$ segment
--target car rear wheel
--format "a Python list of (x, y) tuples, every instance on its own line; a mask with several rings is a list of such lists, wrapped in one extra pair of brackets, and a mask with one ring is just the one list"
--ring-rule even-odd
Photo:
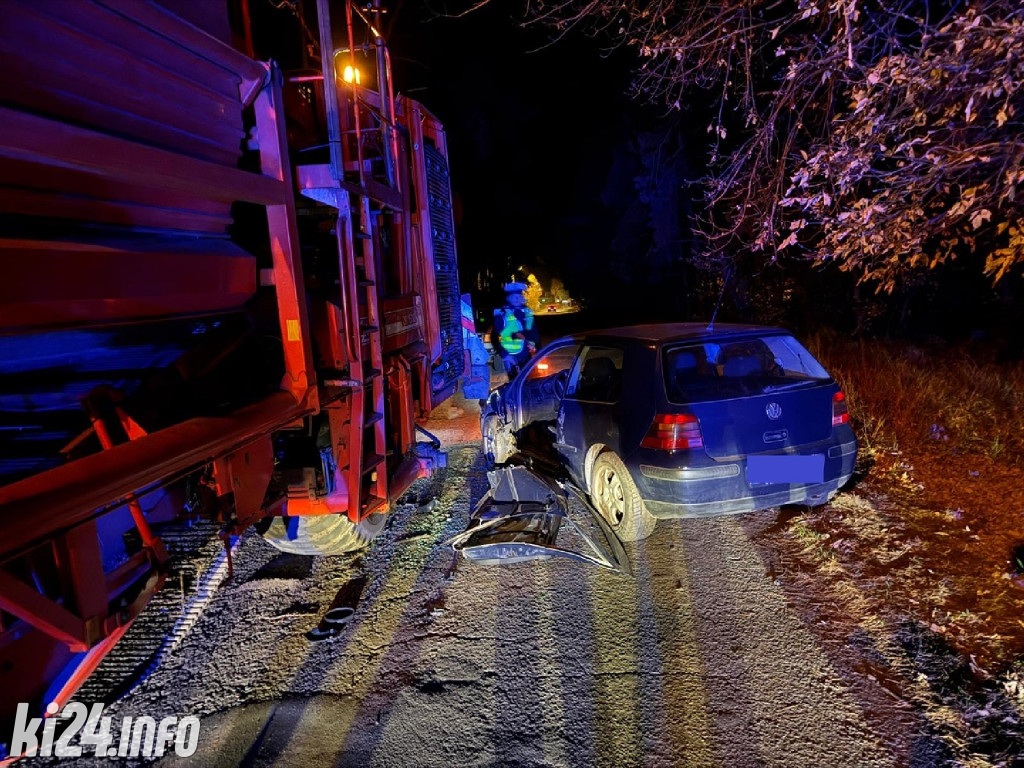
[(654, 530), (657, 521), (648, 511), (631, 476), (620, 458), (614, 452), (605, 452), (598, 455), (592, 471), (591, 492), (591, 500), (596, 508), (621, 541), (634, 541), (647, 538)]
[(265, 540), (282, 552), (300, 555), (339, 555), (363, 549), (377, 535), (383, 530), (386, 519), (385, 514), (372, 514), (359, 523), (354, 525), (345, 515), (332, 514), (289, 517), (274, 517), (261, 533)]

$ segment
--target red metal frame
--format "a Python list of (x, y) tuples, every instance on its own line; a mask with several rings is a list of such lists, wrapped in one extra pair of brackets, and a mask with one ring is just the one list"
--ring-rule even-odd
[[(261, 172), (257, 174), (11, 108), (0, 108), (5, 131), (0, 146), (0, 184), (8, 178), (67, 180), (77, 197), (59, 200), (44, 187), (24, 198), (34, 205), (57, 205), (64, 216), (87, 221), (217, 231), (231, 202), (242, 200), (265, 206), (286, 372), (281, 391), (226, 416), (194, 418), (149, 434), (115, 406), (121, 429), (131, 440), (118, 445), (107, 424), (94, 412), (92, 429), (103, 450), (0, 488), (0, 608), (77, 652), (87, 651), (58, 698), (70, 697), (163, 582), (167, 553), (150, 529), (137, 498), (212, 464), (217, 490), (234, 501), (228, 528), (237, 532), (260, 517), (274, 464), (270, 435), (318, 410), (318, 400), (299, 251), (279, 71), (245, 58), (159, 7), (121, 0), (104, 0), (71, 9), (85, 28), (110, 22), (109, 36), (157, 33), (160, 43), (203, 53), (196, 67), (220, 67), (236, 73), (236, 109), (251, 105), (260, 142)], [(5, 258), (13, 270), (0, 288), (0, 323), (9, 330), (192, 314), (240, 307), (256, 290), (255, 260), (223, 239), (134, 239), (129, 242), (51, 243), (3, 240), (0, 246), (21, 258)], [(142, 539), (142, 550), (112, 572), (104, 573), (95, 519), (120, 505), (127, 505)], [(53, 562), (65, 585), (61, 595), (46, 595), (5, 568), (40, 543), (53, 548)], [(224, 207), (191, 212), (182, 206), (190, 200), (222, 201)], [(131, 585), (132, 603), (110, 612), (113, 599)], [(52, 21), (25, 13), (24, 23), (52, 26)], [(11, 210), (35, 214), (21, 203)]]
[(282, 78), (279, 69), (267, 65), (267, 82), (255, 99), (256, 126), (260, 140), (260, 157), (263, 176), (271, 178), (286, 186), (287, 192), (266, 207), (274, 269), (274, 280), (284, 348), (286, 371), (283, 387), (292, 393), (296, 401), (315, 411), (317, 407), (317, 396), (312, 359), (312, 346), (308, 322), (298, 234), (296, 223), (291, 171), (288, 159), (287, 131), (281, 90)]
[[(413, 188), (416, 198), (415, 214), (411, 215), (411, 227), (414, 239), (414, 248), (419, 257), (414, 260), (416, 281), (425, 296), (435, 296), (437, 292), (434, 270), (429, 267), (434, 263), (433, 248), (430, 233), (430, 222), (426, 217), (429, 210), (427, 174), (422, 154), (414, 154), (412, 166)], [(432, 399), (432, 389), (429, 382), (429, 362), (438, 359), (442, 353), (439, 315), (436, 303), (427, 302), (424, 315), (424, 334), (427, 340), (429, 358), (420, 372), (421, 382), (422, 409), (428, 413), (434, 406)], [(412, 146), (422, 146), (425, 138), (424, 125), (432, 117), (417, 103), (401, 95), (397, 101), (399, 122), (409, 131)], [(443, 143), (439, 148), (444, 152)]]
[(185, 476), (217, 459), (290, 425), (310, 411), (296, 403), (291, 393), (281, 392), (228, 416), (193, 419), (99, 453), (91, 455), (0, 488), (0, 560), (13, 555), (33, 544), (51, 537), (68, 527), (90, 520), (153, 487)]
[[(265, 514), (346, 514), (353, 523), (387, 510), (392, 500), (431, 469), (430, 461), (407, 453), (415, 444), (415, 389), (422, 413), (431, 409), (430, 366), (441, 350), (429, 232), (421, 217), (428, 208), (423, 157), (398, 145), (397, 122), (409, 129), (412, 148), (428, 137), (444, 152), (441, 126), (415, 102), (392, 96), (388, 54), (377, 32), (379, 94), (337, 83), (333, 56), (324, 56), (326, 93), (336, 101), (338, 163), (296, 169), (302, 193), (334, 208), (340, 285), (331, 300), (313, 299), (311, 314), (307, 307), (280, 72), (273, 65), (256, 63), (156, 5), (127, 0), (87, 0), (59, 18), (25, 2), (14, 4), (0, 37), (22, 31), (27, 42), (0, 39), (0, 50), (21, 68), (0, 83), (12, 97), (0, 111), (0, 211), (33, 217), (50, 210), (91, 233), (107, 226), (129, 229), (131, 236), (41, 240), (0, 239), (0, 258), (11, 266), (0, 286), (0, 328), (21, 333), (238, 311), (257, 293), (257, 261), (223, 236), (238, 201), (264, 207), (272, 269), (259, 276), (275, 293), (285, 373), (279, 391), (229, 414), (191, 418), (148, 433), (117, 404), (117, 392), (94, 392), (114, 399), (89, 413), (93, 426), (65, 447), (65, 456), (78, 455), (96, 440), (101, 450), (0, 488), (0, 608), (46, 636), (49, 644), (85, 654), (56, 700), (65, 703), (163, 582), (168, 555), (143, 514), (144, 495), (200, 473), (219, 499), (225, 535), (239, 533)], [(275, 467), (273, 436), (322, 411), (327, 416), (337, 467), (333, 491), (322, 498), (266, 498)], [(126, 506), (143, 544), (125, 563), (105, 573), (97, 533), (97, 518)], [(67, 87), (67, 61), (46, 51), (50, 40), (83, 45), (97, 68), (78, 79), (82, 95)], [(243, 171), (238, 163), (245, 109), (252, 109), (260, 172)], [(380, 129), (389, 172), (384, 182), (369, 174), (362, 138)], [(29, 584), (22, 567), (40, 552), (61, 583), (49, 590)], [(102, 78), (136, 60), (151, 92), (132, 84), (107, 92)], [(399, 295), (380, 305), (382, 270), (393, 274)], [(393, 263), (381, 263), (383, 227), (389, 227)], [(346, 0), (350, 58), (354, 49), (353, 5)], [(324, 381), (316, 381), (313, 336), (324, 364)], [(19, 74), (38, 64), (39, 84)], [(130, 589), (132, 604), (110, 609)], [(331, 34), (324, 2), (320, 21)]]

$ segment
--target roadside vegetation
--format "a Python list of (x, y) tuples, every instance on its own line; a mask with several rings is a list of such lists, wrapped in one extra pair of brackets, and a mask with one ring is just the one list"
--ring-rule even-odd
[(835, 333), (823, 332), (810, 340), (811, 351), (824, 361), (854, 405), (853, 416), (862, 451), (871, 459), (900, 451), (901, 446), (915, 452), (946, 454), (952, 456), (975, 455), (1002, 460), (1013, 466), (1024, 466), (1024, 362), (999, 363), (993, 351), (937, 345), (929, 348), (906, 343), (847, 339)]
[(773, 526), (747, 521), (752, 536), (781, 563), (775, 567), (782, 587), (851, 678), (867, 679), (889, 695), (910, 702), (916, 714), (924, 718), (938, 746), (927, 765), (1024, 766), (1024, 500), (1024, 362), (998, 363), (993, 354), (947, 346), (928, 348), (905, 343), (854, 340), (825, 332), (809, 340), (809, 346), (838, 380), (848, 396), (860, 448), (858, 468), (851, 484), (830, 504), (816, 509), (784, 508)]

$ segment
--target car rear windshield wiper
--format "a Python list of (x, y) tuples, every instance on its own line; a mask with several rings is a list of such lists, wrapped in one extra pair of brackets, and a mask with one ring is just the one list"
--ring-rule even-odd
[(763, 388), (763, 393), (768, 393), (799, 388), (804, 386), (824, 383), (824, 380), (810, 379), (804, 379), (798, 381), (775, 385), (768, 385)]

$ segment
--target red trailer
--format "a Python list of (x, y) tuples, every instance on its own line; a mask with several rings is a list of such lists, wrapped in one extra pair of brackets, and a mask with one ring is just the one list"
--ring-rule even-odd
[(466, 366), (445, 133), (424, 106), (394, 94), (378, 6), (316, 0), (280, 3), (117, 0), (6, 0), (0, 25), (0, 529), (0, 736), (7, 736), (18, 702), (28, 702), (37, 717), (51, 700), (62, 706), (160, 587), (169, 564), (158, 526), (182, 514), (218, 519), (225, 539), (253, 526), (285, 553), (335, 554), (363, 547), (382, 528), (391, 504), (416, 480), (444, 463), (436, 441), (417, 441), (418, 423), (455, 391)]

